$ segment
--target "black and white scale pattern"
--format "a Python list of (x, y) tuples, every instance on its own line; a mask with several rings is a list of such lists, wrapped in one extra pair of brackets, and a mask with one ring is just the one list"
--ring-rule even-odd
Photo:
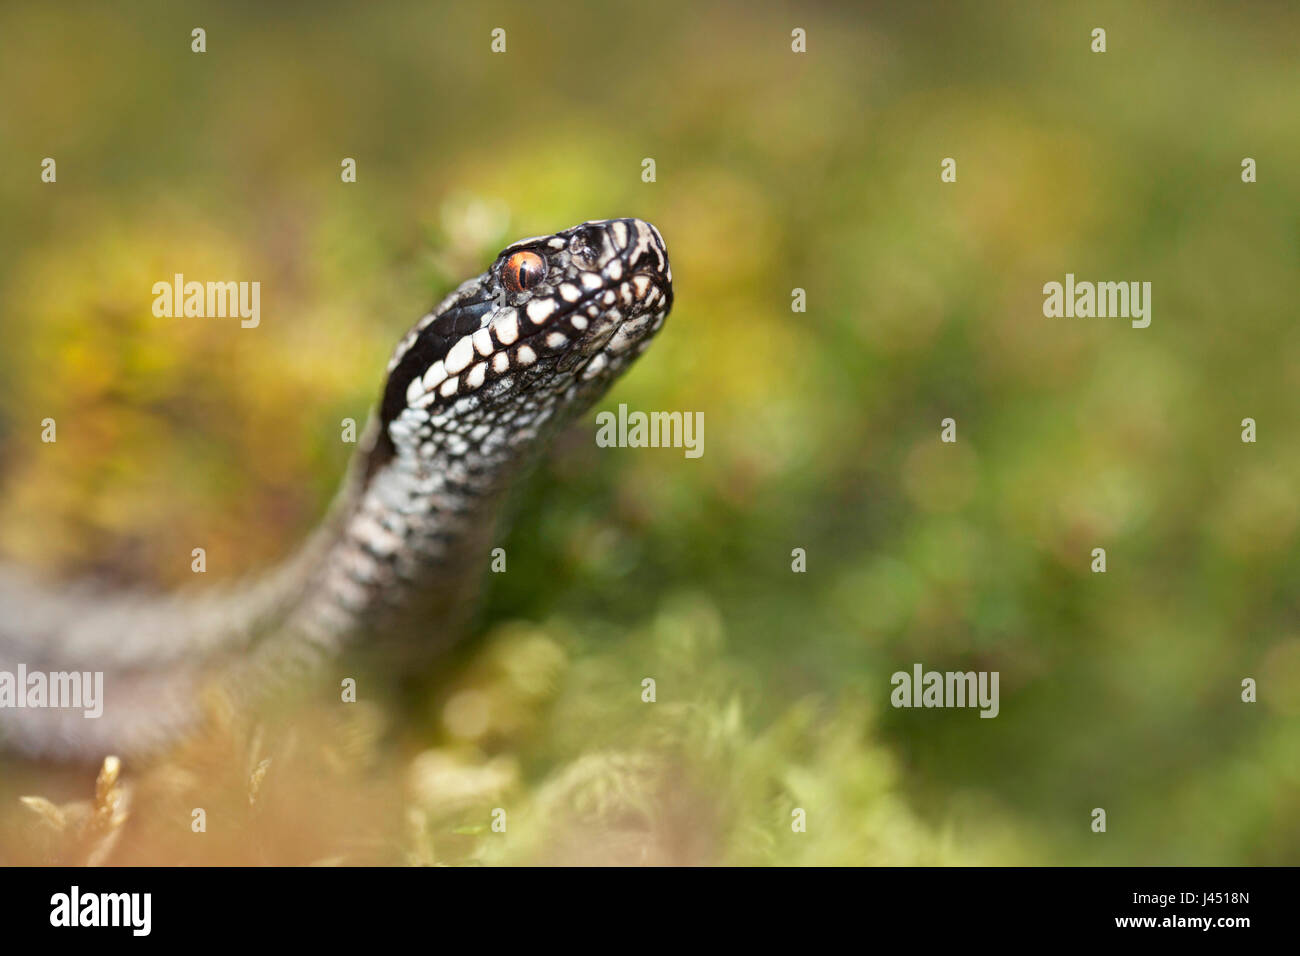
[[(632, 218), (588, 222), (549, 236), (522, 240), (504, 249), (485, 273), (462, 284), (410, 330), (393, 352), (379, 405), (354, 458), (350, 475), (324, 524), (296, 555), (265, 577), (219, 592), (163, 597), (98, 593), (90, 586), (47, 588), (17, 572), (0, 572), (0, 604), (14, 611), (0, 621), (0, 669), (105, 671), (104, 717), (86, 721), (78, 711), (0, 709), (0, 743), (30, 753), (91, 758), (157, 749), (198, 720), (201, 685), (216, 674), (227, 689), (252, 694), (273, 675), (297, 672), (359, 635), (391, 629), (434, 644), (452, 639), (455, 604), (484, 572), (503, 496), (556, 431), (592, 405), (647, 346), (663, 324), (673, 302), (671, 270), (662, 237), (651, 224)], [(531, 287), (512, 289), (504, 270), (519, 252), (540, 265)]]

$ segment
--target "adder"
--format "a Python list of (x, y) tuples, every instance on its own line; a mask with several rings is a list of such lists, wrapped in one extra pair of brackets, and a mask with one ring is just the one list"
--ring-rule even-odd
[(201, 690), (217, 674), (227, 687), (254, 688), (275, 674), (313, 665), (348, 644), (398, 633), (405, 639), (441, 647), (457, 638), (467, 596), (485, 572), (503, 500), (554, 434), (595, 402), (647, 347), (664, 323), (673, 303), (672, 275), (663, 238), (654, 226), (637, 218), (595, 221), (507, 246), (484, 273), (461, 284), (402, 337), (390, 359), (377, 408), (360, 440), (346, 480), (322, 525), (291, 558), (261, 577), (222, 590), (161, 596), (99, 592), (92, 583), (47, 588), (20, 571), (0, 570), (0, 672), (103, 672), (103, 715), (95, 720), (74, 709), (0, 707), (0, 744), (32, 755), (86, 759), (157, 751), (202, 719)]

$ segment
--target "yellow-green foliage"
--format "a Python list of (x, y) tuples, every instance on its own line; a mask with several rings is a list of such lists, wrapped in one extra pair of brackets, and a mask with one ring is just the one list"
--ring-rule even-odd
[[(522, 495), (472, 644), (435, 677), (413, 713), (381, 700), (212, 733), (173, 771), (121, 770), (139, 788), (114, 859), (465, 862), (1295, 863), (1300, 857), (1300, 679), (1296, 272), (1300, 194), (1294, 6), (1012, 2), (923, 5), (599, 4), (368, 4), (364, 10), (157, 3), (135, 6), (6, 5), (0, 12), (0, 89), (29, 91), (0, 101), (0, 554), (53, 571), (168, 586), (190, 582), (190, 548), (206, 546), (210, 580), (234, 579), (284, 556), (320, 517), (353, 449), (339, 441), (341, 418), (365, 419), (392, 346), (414, 320), (508, 241), (604, 216), (639, 215), (661, 227), (672, 256), (678, 304), (658, 340), (605, 403), (705, 413), (705, 452), (596, 448), (590, 419), (568, 433)], [(174, 274), (262, 281), (262, 326), (152, 317), (150, 286)], [(891, 709), (889, 677), (912, 666), (1001, 672), (1001, 715)], [(0, 858), (41, 856), (29, 794), (60, 805), (92, 796), (94, 768), (58, 780), (8, 761), (0, 770)], [(1153, 283), (1153, 324), (1044, 317), (1042, 286), (1065, 275)], [(203, 801), (228, 838), (189, 842), (189, 810)], [(39, 421), (58, 419), (58, 445), (41, 445)], [(42, 157), (58, 158), (58, 184), (39, 182)], [(492, 27), (508, 29), (508, 53), (488, 52)], [(808, 30), (808, 54), (789, 52), (791, 27)], [(208, 28), (208, 53), (189, 52), (193, 26)], [(939, 444), (939, 422), (957, 419), (958, 444)], [(1108, 549), (1107, 574), (1088, 571), (1093, 547)], [(1240, 702), (1241, 678), (1258, 680), (1259, 703)], [(339, 181), (342, 157), (357, 158), (357, 183)], [(1108, 29), (1108, 53), (1088, 50), (1096, 25)], [(1258, 443), (1238, 440), (1243, 417), (1258, 421)], [(1240, 182), (1244, 156), (1258, 160), (1258, 183)], [(1096, 806), (1109, 812), (1105, 836), (1088, 829)], [(657, 159), (658, 182), (641, 182), (642, 158)], [(807, 290), (808, 312), (789, 311), (793, 288)], [(808, 572), (791, 573), (794, 547), (807, 549)], [(657, 702), (640, 701), (642, 678), (657, 680)], [(941, 183), (940, 160), (952, 156), (959, 179)], [(807, 833), (791, 832), (793, 808), (807, 810)]]

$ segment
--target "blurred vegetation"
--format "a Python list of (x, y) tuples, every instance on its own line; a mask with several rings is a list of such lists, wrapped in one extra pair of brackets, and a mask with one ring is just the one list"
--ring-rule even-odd
[[(46, 571), (171, 586), (187, 581), (192, 543), (205, 542), (211, 575), (235, 577), (284, 556), (320, 517), (346, 465), (339, 420), (366, 416), (394, 341), (445, 290), (478, 271), (504, 242), (594, 218), (636, 214), (660, 226), (673, 259), (677, 306), (658, 342), (604, 403), (704, 412), (706, 454), (594, 447), (590, 420), (567, 434), (522, 500), (475, 639), (438, 682), (398, 758), (376, 757), (371, 712), (313, 759), (364, 777), (393, 832), (361, 847), (362, 813), (345, 801), (320, 808), (352, 842), (329, 861), (1239, 864), (1300, 862), (1300, 565), (1297, 561), (1300, 201), (1294, 6), (1174, 3), (873, 5), (581, 4), (156, 4), (113, 10), (95, 4), (4, 6), (0, 18), (0, 376), (0, 552)], [(1001, 672), (1001, 715), (890, 709), (889, 674), (913, 664)], [(153, 318), (151, 285), (174, 274), (262, 281), (262, 325)], [(1153, 323), (1043, 318), (1041, 286), (1064, 276), (1153, 283)], [(288, 809), (256, 839), (284, 841), (279, 858), (304, 863), (320, 850), (291, 836), (324, 770), (282, 753), (264, 777)], [(122, 860), (170, 859), (193, 799), (157, 797), (157, 847), (121, 840)], [(36, 822), (13, 797), (54, 784), (13, 762), (0, 766), (0, 830)], [(260, 752), (210, 746), (200, 766), (241, 794)], [(204, 786), (174, 773), (154, 789), (176, 795)], [(1242, 677), (1259, 680), (1260, 703), (1239, 702)], [(1107, 548), (1109, 573), (1089, 573), (1091, 548)], [(488, 829), (496, 806), (511, 808), (507, 835)], [(790, 53), (791, 27), (808, 29), (808, 54)], [(59, 443), (40, 444), (39, 421), (57, 418)], [(508, 53), (489, 55), (489, 31), (507, 29)], [(940, 159), (957, 158), (958, 183), (939, 183)], [(57, 186), (38, 181), (44, 156), (58, 160)], [(357, 158), (358, 183), (339, 183), (342, 157)], [(945, 416), (958, 420), (958, 444), (937, 441)], [(1259, 161), (1259, 183), (1240, 182), (1242, 157)], [(1108, 53), (1088, 51), (1094, 26), (1108, 29)], [(206, 27), (208, 53), (190, 53), (192, 27)], [(1238, 439), (1245, 416), (1260, 423), (1257, 445)], [(793, 547), (808, 549), (808, 573), (790, 573)], [(790, 313), (791, 288), (808, 290), (808, 312)], [(1088, 830), (1095, 806), (1109, 813), (1106, 836)], [(644, 676), (658, 680), (658, 703), (640, 703)], [(791, 833), (793, 807), (808, 810), (808, 833)], [(656, 158), (658, 182), (640, 182), (645, 156)]]

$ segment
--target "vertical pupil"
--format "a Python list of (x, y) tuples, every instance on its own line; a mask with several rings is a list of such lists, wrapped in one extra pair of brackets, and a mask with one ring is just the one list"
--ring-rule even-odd
[(508, 285), (512, 287), (513, 291), (525, 291), (536, 284), (543, 272), (542, 261), (535, 253), (522, 252), (514, 255), (507, 264), (505, 275)]

